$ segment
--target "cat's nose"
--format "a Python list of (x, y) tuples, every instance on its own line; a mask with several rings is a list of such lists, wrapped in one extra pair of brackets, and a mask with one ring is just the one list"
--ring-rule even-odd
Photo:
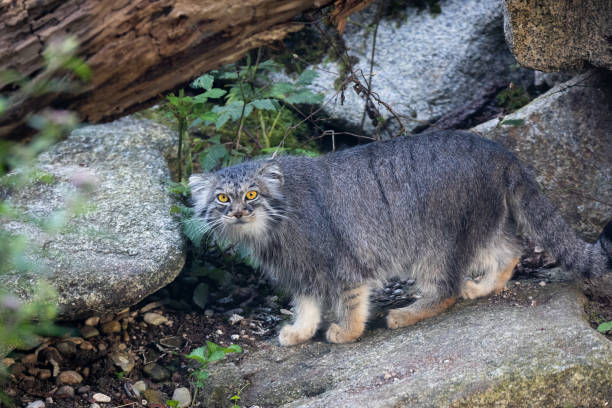
[(234, 217), (238, 218), (238, 219), (242, 217), (242, 213), (240, 212), (236, 212), (235, 214), (234, 212)]

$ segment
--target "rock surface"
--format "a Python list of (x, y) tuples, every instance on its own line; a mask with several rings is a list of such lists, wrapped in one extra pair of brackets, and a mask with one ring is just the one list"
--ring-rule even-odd
[(500, 142), (513, 151), (524, 161), (535, 169), (536, 178), (546, 194), (561, 211), (565, 219), (585, 238), (595, 240), (611, 216), (612, 188), (612, 73), (591, 71), (556, 86), (521, 109), (499, 120), (494, 119), (471, 129), (482, 135)]
[(70, 217), (65, 231), (55, 235), (36, 227), (31, 223), (9, 222), (2, 226), (9, 231), (25, 235), (30, 239), (31, 261), (42, 269), (36, 272), (11, 274), (1, 277), (0, 284), (26, 299), (31, 296), (33, 286), (43, 276), (58, 292), (61, 318), (84, 317), (94, 311), (116, 310), (134, 303), (172, 281), (181, 269), (185, 259), (180, 222), (169, 213), (173, 201), (168, 195), (165, 184), (170, 175), (164, 156), (170, 153), (176, 138), (174, 132), (164, 126), (148, 121), (128, 117), (111, 123), (77, 129), (64, 141), (57, 144), (39, 157), (38, 170), (53, 176), (53, 181), (47, 184), (38, 182), (16, 191), (8, 191), (7, 201), (30, 216), (47, 218), (67, 208), (79, 190), (79, 185), (90, 185), (92, 189), (84, 203), (90, 207), (84, 214)]
[(282, 407), (362, 407), (521, 406), (541, 407), (560, 406), (601, 406), (612, 399), (612, 343), (592, 329), (584, 319), (582, 297), (576, 289), (568, 285), (551, 284), (541, 287), (535, 283), (527, 287), (519, 285), (508, 296), (460, 302), (446, 313), (413, 326), (396, 330), (380, 329), (367, 331), (359, 343), (335, 345), (319, 341), (311, 341), (303, 345), (283, 348), (275, 344), (245, 356), (237, 362), (222, 362), (209, 367), (210, 375), (206, 390), (198, 395), (205, 407), (227, 406), (227, 398), (248, 382), (241, 395), (241, 404)]
[[(503, 18), (501, 8), (498, 1), (458, 0), (444, 0), (439, 2), (441, 13), (435, 14), (413, 7), (407, 8), (407, 17), (399, 27), (396, 21), (382, 20), (378, 28), (372, 89), (402, 117), (408, 131), (422, 125), (422, 121), (432, 121), (472, 100), (475, 90), (484, 88), (502, 79), (519, 81), (529, 75), (526, 70), (512, 70), (516, 62), (506, 46), (503, 31)], [(369, 73), (372, 38), (371, 31), (366, 31), (363, 27), (348, 23), (343, 38), (350, 55), (358, 56), (359, 62), (354, 67), (357, 74), (361, 69), (366, 77)], [(354, 127), (360, 127), (365, 102), (349, 87), (345, 93), (346, 100), (342, 106), (339, 98), (326, 106), (327, 112), (334, 118), (349, 122)], [(333, 63), (323, 63), (313, 86), (314, 90), (325, 93), (326, 97), (331, 97), (335, 93), (333, 84), (342, 68)], [(373, 22), (376, 9), (375, 3), (364, 11), (351, 16), (351, 20), (367, 26)], [(389, 112), (380, 105), (379, 110), (384, 118), (390, 117)], [(366, 117), (365, 130), (371, 132), (375, 130)]]
[(612, 3), (608, 0), (594, 0), (578, 3), (571, 0), (545, 0), (539, 1), (503, 0), (504, 25), (507, 42), (520, 65), (545, 71), (580, 70), (587, 64), (612, 70), (612, 49), (611, 45), (612, 31)]

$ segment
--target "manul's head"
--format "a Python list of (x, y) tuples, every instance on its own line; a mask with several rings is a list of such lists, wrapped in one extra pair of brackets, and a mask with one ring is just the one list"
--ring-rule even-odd
[(266, 160), (262, 161), (252, 161), (225, 168), (213, 173), (194, 174), (188, 179), (194, 204), (195, 216), (201, 219), (205, 224), (217, 237), (234, 241), (238, 241), (246, 239), (257, 239), (265, 236), (269, 228), (284, 217), (282, 187), (284, 180), (280, 165), (277, 160)]

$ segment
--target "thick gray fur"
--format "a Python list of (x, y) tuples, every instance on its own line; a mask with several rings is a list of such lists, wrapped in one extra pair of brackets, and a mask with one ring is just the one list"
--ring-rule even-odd
[[(610, 271), (612, 232), (608, 231), (594, 244), (582, 242), (563, 220), (517, 157), (498, 144), (467, 132), (444, 131), (363, 145), (315, 158), (285, 156), (274, 160), (251, 161), (212, 173), (192, 176), (190, 182), (196, 212), (218, 238), (243, 243), (273, 280), (297, 296), (311, 296), (324, 301), (340, 300), (343, 291), (364, 284), (376, 284), (396, 275), (413, 277), (427, 298), (433, 301), (458, 296), (461, 284), (467, 275), (485, 272), (487, 268), (501, 269), (521, 253), (515, 237), (522, 232), (544, 247), (560, 262), (579, 277), (599, 276)], [(244, 215), (253, 217), (250, 222), (237, 224), (229, 221), (234, 211), (244, 211)], [(215, 197), (220, 191), (230, 195), (231, 205), (219, 203)], [(257, 190), (260, 196), (251, 202), (245, 201), (244, 194), (251, 189)]]

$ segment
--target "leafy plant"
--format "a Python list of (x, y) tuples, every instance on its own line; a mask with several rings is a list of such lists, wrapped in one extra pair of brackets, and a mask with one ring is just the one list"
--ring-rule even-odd
[[(280, 66), (271, 60), (252, 63), (249, 55), (244, 66), (229, 65), (201, 76), (192, 82), (190, 86), (195, 95), (187, 95), (184, 89), (168, 95), (165, 108), (175, 121), (179, 137), (178, 168), (178, 181), (184, 183), (193, 170), (194, 156), (204, 171), (210, 171), (218, 166), (234, 164), (248, 157), (267, 152), (289, 137), (293, 130), (298, 129), (300, 121), (294, 113), (297, 104), (316, 104), (322, 101), (323, 96), (312, 92), (308, 87), (317, 75), (314, 71), (305, 71), (293, 82), (275, 82), (270, 79), (271, 74), (279, 71)], [(207, 137), (196, 137), (192, 142), (189, 130), (199, 130)], [(245, 133), (250, 140), (245, 141)]]
[[(77, 126), (77, 117), (71, 112), (47, 108), (39, 112), (33, 112), (28, 122), (29, 126), (37, 132), (28, 143), (20, 143), (4, 140), (0, 142), (0, 190), (11, 191), (36, 183), (52, 184), (56, 181), (53, 176), (35, 167), (35, 160), (38, 155)], [(69, 92), (91, 78), (91, 70), (76, 54), (78, 40), (69, 37), (52, 43), (44, 51), (45, 66), (35, 82), (13, 70), (0, 72), (0, 89), (9, 84), (14, 91), (10, 97), (0, 95), (0, 116), (8, 112), (17, 100), (52, 92), (56, 93)], [(61, 335), (64, 331), (53, 323), (57, 311), (55, 290), (42, 282), (35, 288), (31, 299), (26, 303), (4, 289), (0, 289), (0, 350), (8, 351), (16, 347), (32, 346), (39, 342), (39, 336)], [(29, 251), (44, 251), (30, 243), (24, 235), (0, 229), (0, 274), (11, 272), (37, 272), (42, 269), (27, 257)], [(26, 223), (51, 233), (61, 231), (68, 217), (83, 209), (83, 201), (79, 199), (71, 200), (70, 207), (41, 218), (31, 216), (0, 198), (0, 224), (14, 220)], [(7, 396), (0, 390), (0, 401), (7, 406), (11, 404)], [(0, 381), (5, 372), (0, 369)]]
[(250, 384), (248, 383), (247, 383), (241, 387), (237, 392), (236, 394), (231, 397), (230, 398), (231, 401), (233, 401), (233, 406), (232, 404), (231, 408), (241, 408), (236, 404), (240, 401), (241, 397), (240, 398), (241, 392)]
[(185, 355), (186, 358), (192, 359), (198, 362), (201, 365), (191, 373), (194, 378), (194, 395), (192, 399), (192, 404), (195, 402), (198, 390), (205, 386), (205, 382), (209, 377), (209, 373), (207, 369), (209, 364), (216, 361), (221, 360), (229, 353), (242, 353), (242, 348), (238, 345), (231, 345), (228, 347), (224, 348), (210, 341), (206, 341), (206, 345), (195, 349), (189, 354)]
[(612, 331), (612, 321), (607, 321), (609, 322), (605, 322), (598, 325), (597, 330), (598, 332), (602, 333), (606, 333)]

